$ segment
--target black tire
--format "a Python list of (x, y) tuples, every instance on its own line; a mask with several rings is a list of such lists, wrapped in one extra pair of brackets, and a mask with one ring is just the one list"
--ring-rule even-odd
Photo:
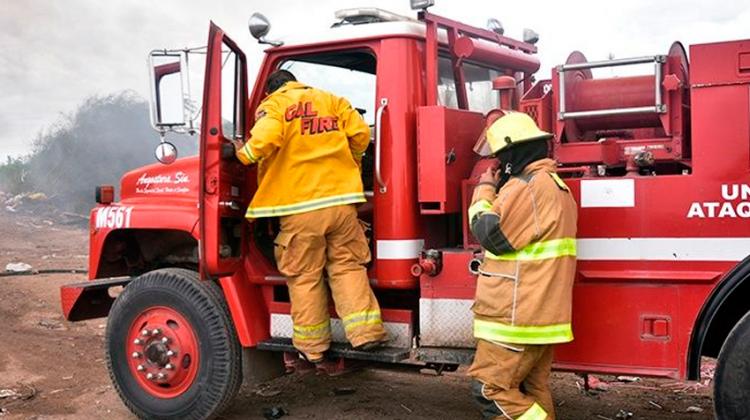
[[(209, 419), (217, 415), (231, 403), (242, 383), (241, 349), (221, 288), (212, 281), (200, 281), (197, 272), (186, 269), (168, 268), (149, 272), (132, 281), (117, 298), (109, 314), (106, 339), (107, 366), (114, 386), (125, 405), (138, 417), (149, 419)], [(129, 366), (126, 344), (130, 339), (129, 330), (137, 316), (147, 309), (156, 306), (165, 307), (178, 313), (187, 320), (197, 340), (200, 356), (196, 376), (188, 388), (179, 395), (171, 398), (160, 398), (153, 395), (137, 382)]]
[(714, 406), (716, 418), (720, 420), (745, 420), (750, 419), (750, 312), (738, 322), (729, 334), (720, 351), (714, 378)]

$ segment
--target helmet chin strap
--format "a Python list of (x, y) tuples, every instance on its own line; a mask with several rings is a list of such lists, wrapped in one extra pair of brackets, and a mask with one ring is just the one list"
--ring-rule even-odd
[(500, 190), (508, 181), (511, 178), (512, 174), (512, 163), (507, 161), (504, 165), (504, 169), (501, 175), (500, 179), (496, 188), (496, 192)]

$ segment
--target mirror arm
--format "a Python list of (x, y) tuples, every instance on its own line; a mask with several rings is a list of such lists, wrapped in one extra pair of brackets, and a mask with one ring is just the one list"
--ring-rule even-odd
[(258, 43), (261, 44), (266, 44), (270, 45), (274, 47), (279, 47), (284, 45), (284, 42), (280, 40), (270, 40), (265, 37), (261, 37), (259, 38), (258, 39)]
[(186, 118), (188, 126), (188, 131), (191, 135), (195, 132), (194, 128), (193, 119), (192, 113), (190, 109), (186, 109), (186, 104), (192, 99), (190, 80), (189, 55), (190, 50), (186, 48), (183, 50), (183, 54), (185, 65), (185, 84), (184, 82), (186, 94), (182, 99), (183, 105), (183, 114), (184, 118)]

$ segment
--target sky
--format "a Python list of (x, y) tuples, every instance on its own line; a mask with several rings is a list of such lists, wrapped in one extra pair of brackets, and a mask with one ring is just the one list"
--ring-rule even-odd
[[(151, 49), (205, 45), (209, 21), (213, 20), (234, 39), (248, 56), (249, 74), (252, 79), (261, 61), (263, 48), (249, 34), (246, 21), (253, 12), (264, 13), (272, 23), (270, 39), (298, 38), (328, 30), (338, 9), (366, 6), (373, 6), (411, 16), (408, 0), (318, 0), (314, 1), (290, 0), (277, 1), (243, 0), (202, 1), (192, 0), (0, 0), (0, 160), (29, 153), (34, 137), (77, 108), (87, 97), (131, 90), (147, 99), (149, 88), (146, 58)], [(524, 28), (532, 28), (540, 34), (539, 57), (542, 63), (539, 78), (547, 78), (551, 67), (564, 62), (570, 51), (581, 50), (591, 62), (613, 56), (619, 58), (667, 53), (672, 41), (681, 40), (685, 45), (726, 40), (750, 38), (750, 5), (744, 0), (713, 2), (693, 0), (631, 0), (626, 2), (597, 0), (533, 1), (437, 0), (431, 12), (484, 28), (489, 17), (502, 21), (508, 36), (520, 38)]]

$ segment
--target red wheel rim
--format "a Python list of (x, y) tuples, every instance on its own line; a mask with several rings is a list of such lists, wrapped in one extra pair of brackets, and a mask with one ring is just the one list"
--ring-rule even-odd
[(180, 313), (171, 308), (160, 306), (146, 309), (137, 316), (128, 331), (126, 347), (126, 355), (131, 373), (142, 388), (152, 395), (161, 398), (174, 398), (185, 392), (195, 380), (199, 366), (199, 352), (198, 341), (191, 325)]

